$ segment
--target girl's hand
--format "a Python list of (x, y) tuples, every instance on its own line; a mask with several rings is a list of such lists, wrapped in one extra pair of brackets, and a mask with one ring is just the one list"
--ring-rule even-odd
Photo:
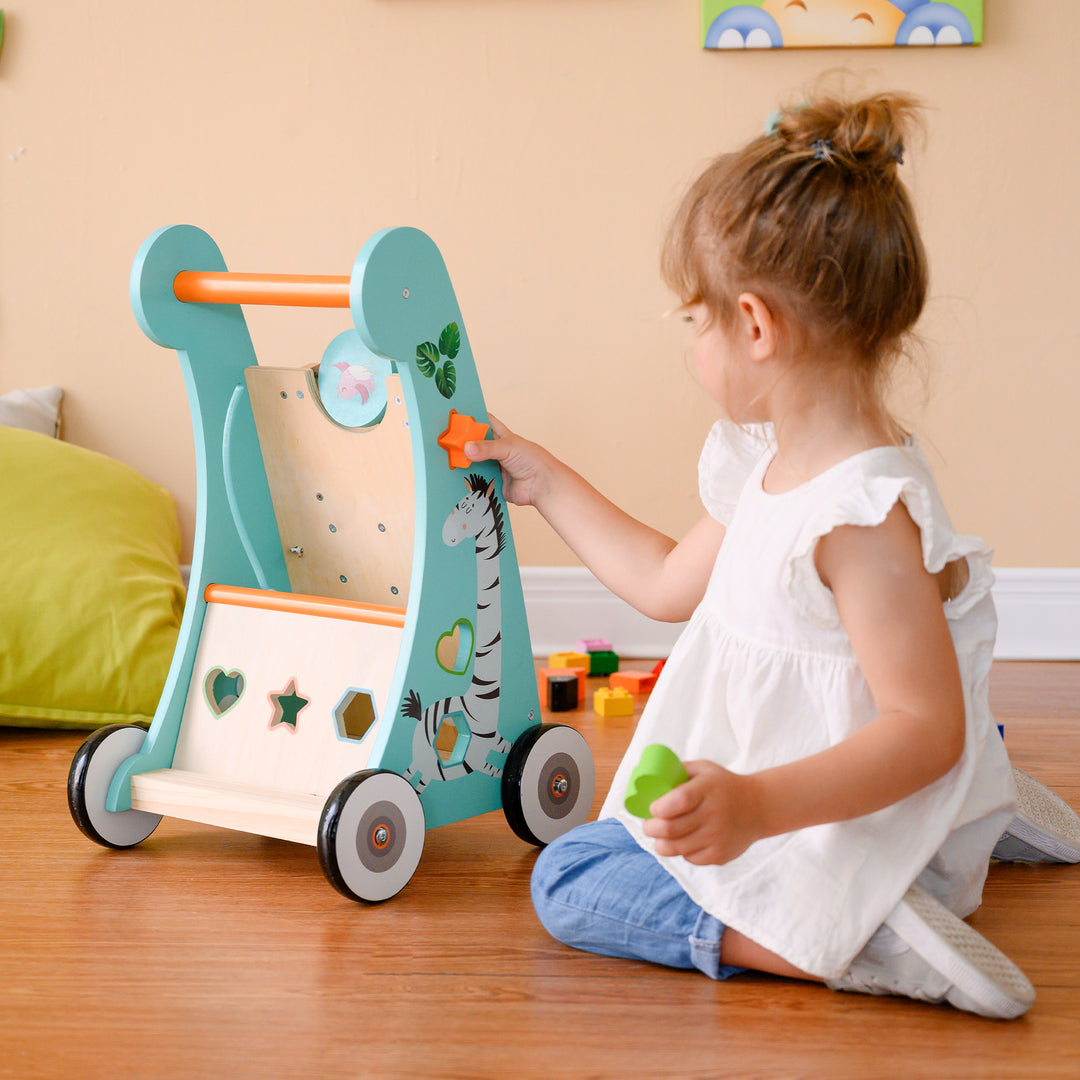
[(680, 543), (625, 513), (592, 487), (583, 477), (544, 448), (511, 432), (495, 417), (489, 417), (493, 439), (466, 442), (462, 450), (471, 461), (496, 461), (501, 469), (504, 497), (513, 504), (534, 507), (598, 580), (619, 597), (653, 619), (676, 622), (688, 620), (704, 594), (724, 533), (724, 527), (706, 514)]
[(650, 809), (654, 816), (643, 823), (644, 833), (654, 839), (656, 853), (664, 856), (681, 855), (689, 862), (701, 865), (726, 863), (738, 856), (764, 835), (754, 808), (750, 778), (733, 773), (710, 761), (699, 760), (684, 763), (690, 779), (655, 801)]
[(467, 442), (463, 448), (466, 455), (471, 461), (494, 460), (500, 465), (503, 482), (503, 493), (506, 499), (517, 505), (536, 505), (541, 491), (546, 487), (552, 459), (543, 448), (514, 434), (495, 417), (489, 415), (490, 426), (495, 438), (490, 440)]

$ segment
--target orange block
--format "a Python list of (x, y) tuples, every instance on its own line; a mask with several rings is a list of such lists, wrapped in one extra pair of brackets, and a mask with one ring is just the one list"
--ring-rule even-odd
[(575, 675), (578, 681), (578, 699), (579, 705), (583, 705), (585, 700), (587, 668), (575, 667), (551, 667), (547, 668), (541, 668), (538, 674), (540, 699), (545, 703), (548, 699), (548, 679), (552, 676)]
[(627, 670), (613, 673), (609, 677), (609, 684), (612, 689), (622, 688), (632, 694), (638, 694), (650, 692), (655, 685), (657, 678), (656, 673), (632, 670)]

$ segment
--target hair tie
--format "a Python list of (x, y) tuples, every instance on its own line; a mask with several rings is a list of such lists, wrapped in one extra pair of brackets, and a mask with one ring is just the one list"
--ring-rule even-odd
[(904, 164), (904, 147), (902, 143), (898, 143), (894, 151), (893, 156), (898, 166)]
[(822, 161), (830, 161), (832, 157), (833, 147), (831, 140), (825, 139), (818, 139), (813, 143), (811, 148), (814, 152), (814, 159)]

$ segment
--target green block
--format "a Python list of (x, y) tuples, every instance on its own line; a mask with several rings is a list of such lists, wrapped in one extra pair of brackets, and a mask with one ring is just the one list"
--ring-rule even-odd
[(609, 651), (590, 652), (590, 676), (608, 676), (619, 669), (619, 659), (616, 653)]

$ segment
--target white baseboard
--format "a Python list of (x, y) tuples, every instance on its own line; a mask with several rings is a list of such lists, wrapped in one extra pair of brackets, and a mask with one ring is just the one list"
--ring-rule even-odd
[[(522, 567), (521, 576), (534, 653), (538, 656), (573, 649), (579, 638), (608, 638), (621, 657), (666, 657), (683, 626), (650, 621), (610, 593), (588, 570), (578, 567)], [(1080, 660), (1080, 568), (1029, 569), (1004, 568), (995, 570), (994, 596), (1000, 622), (995, 654), (997, 659), (1052, 660)]]
[[(572, 649), (580, 638), (605, 638), (611, 641), (619, 655), (628, 658), (667, 657), (684, 624), (660, 623), (646, 618), (610, 593), (588, 570), (580, 567), (521, 567), (521, 577), (534, 654), (539, 657)], [(998, 659), (1027, 660), (1080, 660), (1080, 568), (997, 568), (993, 592), (1000, 622), (994, 655)]]
[(1080, 660), (1080, 568), (1054, 568), (1040, 569), (1004, 568), (995, 570), (996, 582), (993, 591), (999, 622), (995, 654), (997, 659), (1060, 660)]
[(685, 624), (662, 623), (647, 618), (614, 595), (584, 567), (543, 567), (530, 566), (521, 568), (522, 583), (533, 651), (537, 658), (574, 649), (578, 639), (601, 638), (609, 640), (620, 657), (658, 658), (667, 656)]

